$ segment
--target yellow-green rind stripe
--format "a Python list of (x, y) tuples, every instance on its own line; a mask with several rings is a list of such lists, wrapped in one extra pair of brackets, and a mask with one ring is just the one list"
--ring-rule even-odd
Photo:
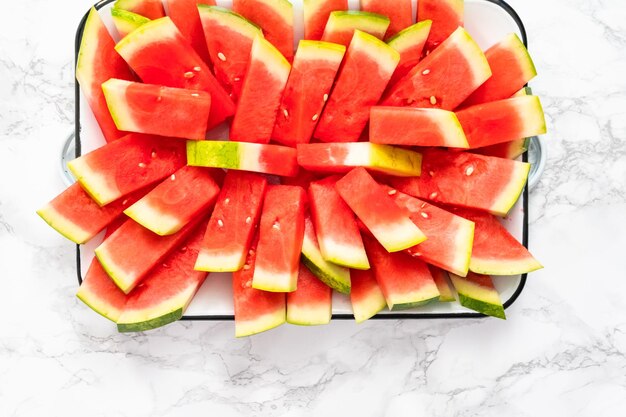
[(401, 53), (405, 50), (411, 48), (416, 44), (426, 40), (429, 34), (432, 24), (432, 20), (423, 20), (402, 30), (387, 40), (387, 44), (397, 51)]
[(109, 304), (101, 302), (101, 299), (98, 294), (88, 290), (84, 287), (80, 286), (76, 295), (81, 301), (95, 312), (108, 319), (116, 323), (121, 314), (122, 314), (122, 310), (113, 307)]
[(298, 306), (287, 304), (287, 310), (286, 321), (291, 324), (305, 326), (310, 326), (327, 324), (330, 322), (332, 314), (332, 306), (331, 302), (326, 305), (319, 305)]
[(235, 337), (244, 337), (263, 332), (274, 328), (286, 322), (286, 313), (284, 307), (273, 312), (263, 315), (252, 320), (245, 320), (247, 321), (238, 320), (235, 316)]
[(201, 18), (209, 18), (223, 25), (227, 25), (229, 30), (232, 30), (246, 37), (251, 38), (258, 36), (263, 37), (263, 34), (261, 28), (241, 15), (229, 9), (223, 7), (203, 4), (197, 4), (198, 10)]
[(368, 295), (360, 299), (356, 302), (352, 299), (351, 301), (353, 313), (356, 323), (360, 323), (365, 321), (372, 317), (387, 307), (387, 303), (382, 292), (379, 287), (375, 287), (370, 290)]

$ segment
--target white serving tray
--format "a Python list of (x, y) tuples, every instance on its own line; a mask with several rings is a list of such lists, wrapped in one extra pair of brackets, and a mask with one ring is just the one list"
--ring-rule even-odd
[[(492, 0), (465, 0), (465, 27), (482, 48), (486, 49), (498, 41), (507, 34), (513, 32), (525, 41), (525, 32), (521, 21), (512, 8), (502, 1)], [(183, 318), (189, 320), (228, 320), (233, 318), (233, 309), (231, 273), (211, 273), (189, 306)], [(76, 127), (77, 155), (86, 153), (105, 144), (104, 139), (84, 96), (76, 84)], [(374, 318), (438, 318), (483, 317), (463, 307), (457, 302), (432, 304), (399, 312), (383, 311)], [(502, 223), (520, 242), (527, 244), (528, 225), (526, 216), (528, 193), (526, 188), (522, 196)], [(515, 301), (522, 290), (526, 279), (525, 275), (506, 277), (494, 277), (494, 283), (506, 308)], [(77, 272), (81, 281), (94, 255), (93, 251), (102, 240), (103, 233), (77, 249)], [(348, 296), (334, 292), (333, 297), (333, 319), (352, 319), (352, 312)], [(120, 39), (109, 14), (114, 0), (104, 0), (95, 5), (107, 27), (115, 39)], [(295, 17), (295, 45), (303, 33), (302, 0), (293, 1)], [(84, 19), (77, 30), (76, 49), (80, 43)], [(210, 137), (228, 137), (227, 131), (222, 128)], [(233, 2), (228, 0), (218, 0), (216, 4), (229, 8)], [(359, 0), (349, 0), (350, 9), (358, 10)], [(415, 16), (417, 0), (413, 0), (413, 16)]]

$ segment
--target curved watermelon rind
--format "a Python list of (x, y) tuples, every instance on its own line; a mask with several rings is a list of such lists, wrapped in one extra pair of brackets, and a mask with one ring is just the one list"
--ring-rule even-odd
[(356, 323), (361, 323), (369, 319), (387, 307), (387, 303), (379, 287), (371, 290), (368, 295), (357, 302), (351, 301), (354, 318)]
[(474, 311), (476, 311), (486, 315), (502, 319), (506, 319), (505, 313), (502, 305), (493, 304), (483, 301), (472, 298), (462, 294), (459, 294), (459, 303), (463, 306)]
[(51, 227), (63, 236), (76, 244), (83, 244), (93, 237), (91, 233), (84, 230), (58, 212), (50, 203), (35, 212)]
[(406, 310), (424, 306), (432, 302), (439, 301), (439, 293), (437, 295), (420, 301), (400, 302), (401, 303), (396, 302), (391, 306), (388, 307), (391, 311), (395, 311)]
[(423, 20), (412, 25), (402, 30), (386, 40), (386, 43), (400, 53), (412, 47), (423, 39), (425, 41), (428, 36), (432, 24), (432, 20)]
[(123, 311), (114, 307), (101, 298), (99, 294), (88, 290), (82, 286), (80, 286), (76, 295), (82, 302), (95, 312), (113, 322), (117, 322)]
[(471, 258), (469, 266), (469, 270), (473, 272), (486, 275), (505, 276), (512, 276), (532, 272), (543, 268), (543, 265), (538, 262), (534, 257), (531, 256), (524, 259), (481, 259), (474, 257)]
[(354, 29), (357, 28), (365, 32), (374, 34), (378, 39), (383, 37), (390, 23), (390, 19), (386, 16), (376, 13), (361, 11), (346, 10), (348, 11), (334, 11), (330, 13), (324, 32), (326, 34), (327, 29), (332, 32)]
[(506, 216), (510, 210), (518, 200), (523, 190), (526, 185), (531, 166), (529, 163), (513, 161), (516, 162), (511, 173), (511, 181), (500, 191), (498, 198), (494, 201), (489, 210), (493, 214), (502, 217)]
[(119, 8), (113, 7), (111, 10), (111, 16), (116, 28), (122, 37), (126, 35), (139, 27), (151, 21), (152, 20), (139, 14)]
[(251, 320), (235, 320), (235, 334), (236, 338), (249, 336), (270, 330), (279, 326), (286, 322), (286, 316), (285, 309), (281, 308), (274, 312), (257, 317)]
[(170, 312), (160, 316), (151, 318), (139, 319), (135, 322), (117, 322), (117, 328), (119, 332), (141, 332), (158, 328), (179, 320), (183, 314), (183, 308), (178, 308)]
[(215, 20), (220, 24), (228, 24), (229, 30), (233, 30), (245, 36), (252, 38), (255, 36), (259, 36), (263, 37), (262, 29), (258, 25), (232, 10), (219, 6), (203, 4), (197, 4), (197, 5), (200, 16), (210, 17), (212, 15), (221, 16)]
[(118, 190), (111, 186), (112, 184), (103, 176), (94, 171), (83, 157), (79, 157), (67, 163), (67, 167), (88, 195), (101, 206), (113, 201), (118, 197)]
[(129, 278), (123, 272), (116, 269), (114, 264), (112, 264), (111, 260), (111, 256), (106, 250), (101, 247), (97, 247), (94, 251), (96, 257), (107, 274), (113, 281), (124, 293), (128, 294), (131, 290), (133, 286), (134, 277), (130, 277), (130, 282), (125, 278)]
[(124, 211), (126, 215), (144, 227), (161, 236), (164, 236), (173, 234), (180, 230), (185, 225), (181, 223), (181, 219), (163, 212), (146, 201), (139, 200)]
[(328, 324), (330, 322), (332, 315), (332, 306), (331, 304), (319, 306), (294, 306), (288, 304), (286, 318), (286, 322), (291, 324), (303, 326), (312, 326)]

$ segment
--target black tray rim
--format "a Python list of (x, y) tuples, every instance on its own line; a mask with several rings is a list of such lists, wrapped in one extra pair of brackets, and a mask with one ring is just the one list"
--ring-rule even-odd
[[(376, 320), (417, 319), (459, 319), (486, 318), (490, 316), (475, 312), (436, 313), (404, 312), (392, 312), (384, 314), (377, 314), (370, 318)], [(515, 10), (505, 0), (481, 0), (498, 6), (508, 13), (518, 26), (524, 45), (528, 48), (527, 34), (522, 20)], [(75, 77), (75, 158), (81, 157), (80, 118), (80, 91), (78, 82)], [(522, 193), (523, 197), (523, 222), (522, 243), (527, 249), (529, 240), (528, 206), (529, 192), (527, 183)], [(234, 321), (234, 315), (183, 315), (180, 320), (185, 321)], [(526, 284), (527, 274), (522, 274), (518, 286), (509, 299), (503, 305), (503, 309), (507, 309), (519, 298)], [(75, 37), (75, 64), (77, 59), (85, 23), (89, 12), (88, 10), (79, 23)], [(82, 284), (80, 245), (76, 245), (76, 262), (78, 283)], [(350, 314), (332, 314), (332, 320), (353, 320), (354, 316)], [(92, 6), (98, 10), (116, 0), (101, 0)], [(526, 151), (523, 155), (523, 161), (528, 163), (528, 156)]]

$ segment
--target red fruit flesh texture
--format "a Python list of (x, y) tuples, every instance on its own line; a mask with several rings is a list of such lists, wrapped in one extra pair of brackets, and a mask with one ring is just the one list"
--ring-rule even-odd
[(266, 167), (264, 171), (265, 173), (281, 176), (291, 177), (296, 175), (298, 171), (297, 154), (296, 149), (277, 145), (265, 145), (264, 149), (259, 152), (259, 165), (262, 167)]
[(516, 159), (526, 151), (528, 147), (528, 143), (529, 139), (523, 138), (524, 139), (512, 140), (514, 141), (500, 143), (484, 147), (473, 149), (472, 152), (488, 156), (490, 156), (511, 159)]
[(282, 144), (295, 147), (299, 143), (308, 143), (312, 136), (327, 99), (330, 94), (331, 88), (339, 67), (340, 62), (334, 63), (324, 59), (312, 60), (300, 59), (297, 51), (291, 71), (281, 101), (272, 135), (272, 139)]
[(376, 280), (376, 278), (372, 269), (366, 270), (360, 270), (352, 269), (350, 272), (351, 287), (350, 292), (350, 297), (353, 305), (361, 300), (367, 299), (373, 290), (379, 289), (379, 286)]
[(177, 248), (160, 264), (150, 271), (146, 278), (127, 296), (127, 300), (124, 310), (141, 310), (155, 305), (155, 301), (162, 302), (181, 293), (180, 291), (192, 285), (195, 289), (194, 294), (201, 286), (208, 274), (204, 272), (194, 270), (194, 264), (198, 254), (202, 237), (203, 228), (199, 227), (192, 233), (190, 237)]
[(361, 10), (368, 12), (380, 14), (389, 17), (390, 23), (384, 37), (386, 39), (411, 25), (413, 21), (412, 16), (412, 0), (397, 0), (393, 1), (385, 0), (360, 0)]
[(442, 269), (432, 265), (428, 265), (429, 270), (438, 289), (440, 293), (440, 301), (449, 301), (447, 300), (442, 300), (441, 297), (444, 293), (452, 293), (451, 285), (448, 280), (448, 274)]
[(257, 174), (243, 171), (229, 170), (225, 177), (224, 182), (208, 224), (202, 245), (202, 252), (209, 254), (238, 253), (240, 257), (239, 266), (243, 266), (258, 223), (266, 190), (267, 181), (264, 176)]
[[(164, 21), (158, 26), (150, 26), (158, 30), (154, 31), (147, 29), (142, 30), (143, 47), (131, 54), (124, 46), (116, 48), (130, 66), (145, 83), (160, 85), (171, 87), (205, 91), (211, 94), (212, 110), (210, 114), (207, 129), (213, 128), (235, 113), (235, 105), (229, 95), (220, 85), (211, 72), (209, 68), (171, 21)], [(167, 33), (167, 37), (156, 35), (160, 32)]]
[(211, 62), (209, 56), (204, 32), (200, 20), (197, 4), (216, 5), (215, 0), (166, 0), (168, 7), (168, 14), (183, 36), (191, 45), (197, 53), (203, 60), (207, 64)]
[(265, 271), (273, 271), (277, 273), (290, 273), (298, 269), (304, 234), (304, 214), (306, 202), (305, 190), (297, 186), (275, 185), (269, 186), (265, 196), (259, 228), (258, 256), (256, 266), (261, 268)]
[[(137, 0), (131, 5), (128, 1), (124, 5), (124, 9), (130, 12), (132, 12), (153, 20), (160, 18), (165, 16), (165, 11), (161, 0)], [(119, 7), (117, 3), (114, 7)]]
[[(231, 97), (235, 103), (239, 100), (250, 58), (250, 54), (253, 40), (245, 36), (225, 25), (221, 25), (213, 19), (202, 19), (204, 34), (216, 77), (224, 89)], [(226, 59), (223, 60), (217, 55), (222, 53)]]
[(141, 83), (131, 83), (126, 90), (125, 98), (131, 112), (129, 116), (139, 128), (138, 133), (193, 139), (204, 139), (207, 128), (207, 123), (211, 108), (211, 96), (205, 91), (192, 91), (181, 89)]
[[(86, 66), (85, 72), (90, 72), (89, 80), (83, 77), (83, 69), (77, 68), (76, 77), (106, 141), (110, 142), (123, 137), (126, 133), (118, 130), (109, 112), (101, 86), (103, 82), (111, 78), (130, 80), (135, 79), (127, 64), (115, 50), (115, 43), (95, 9), (92, 8), (82, 35), (81, 52), (93, 53), (94, 62), (80, 62), (81, 66)], [(86, 36), (89, 36), (89, 42), (85, 44)]]
[[(391, 185), (398, 190), (409, 195), (439, 203), (448, 204), (489, 211), (500, 194), (500, 190), (511, 181), (511, 174), (514, 166), (517, 162), (505, 159), (485, 156), (462, 152), (434, 150), (424, 150), (422, 164), (423, 176), (407, 178), (390, 178)], [(468, 169), (471, 170), (471, 175), (467, 175)]]
[(314, 137), (324, 142), (354, 142), (358, 141), (369, 119), (370, 108), (378, 103), (393, 73), (385, 73), (377, 62), (366, 53), (360, 51), (356, 51), (349, 46), (331, 94), (314, 133)]
[(337, 192), (335, 188), (336, 182), (341, 177), (330, 177), (323, 180), (311, 183), (309, 190), (309, 198), (312, 218), (314, 223), (316, 232), (319, 239), (328, 239), (339, 244), (356, 248), (364, 251), (364, 249), (361, 237), (354, 214), (350, 208), (343, 200)]
[(287, 24), (275, 10), (267, 4), (272, 3), (281, 3), (281, 0), (233, 0), (233, 11), (240, 14), (261, 28), (266, 39), (271, 43), (291, 62), (293, 58), (293, 48), (294, 44), (293, 31), (293, 23)]
[(373, 143), (398, 145), (407, 146), (448, 146), (445, 142), (445, 132), (442, 132), (442, 126), (437, 120), (433, 120), (432, 113), (428, 113), (434, 110), (380, 106), (373, 106), (370, 113), (369, 134), (369, 141)]
[(291, 307), (296, 307), (305, 308), (310, 306), (313, 307), (324, 305), (328, 306), (329, 311), (331, 307), (332, 297), (332, 289), (325, 284), (320, 280), (304, 265), (300, 264), (299, 268), (297, 286), (297, 290), (287, 294), (287, 310)]
[(305, 15), (304, 26), (304, 39), (311, 40), (321, 40), (327, 22), (331, 12), (334, 11), (341, 11), (348, 10), (348, 0), (310, 0), (306, 3), (312, 4), (315, 3), (315, 13), (309, 15)]
[(184, 140), (156, 136), (137, 134), (130, 134), (125, 137), (95, 150), (81, 157), (86, 161), (90, 168), (106, 180), (109, 186), (118, 190), (117, 199), (157, 182), (168, 176), (186, 164), (186, 145)]
[(451, 33), (464, 23), (463, 8), (463, 0), (419, 0), (418, 5), (416, 21), (430, 20), (433, 22), (427, 43), (424, 50), (431, 52), (447, 39)]
[(233, 288), (234, 304), (235, 322), (244, 322), (249, 320), (253, 320), (264, 315), (273, 313), (280, 310), (285, 311), (286, 307), (286, 298), (284, 293), (259, 290), (252, 287), (252, 283), (257, 257), (257, 249), (258, 235), (252, 245), (252, 249), (248, 252), (243, 269), (233, 273)]
[(388, 86), (393, 86), (413, 69), (420, 61), (422, 57), (423, 50), (425, 46), (431, 26), (428, 26), (424, 31), (426, 32), (423, 40), (414, 44), (410, 47), (398, 52), (400, 52), (400, 61), (391, 79), (388, 84)]

